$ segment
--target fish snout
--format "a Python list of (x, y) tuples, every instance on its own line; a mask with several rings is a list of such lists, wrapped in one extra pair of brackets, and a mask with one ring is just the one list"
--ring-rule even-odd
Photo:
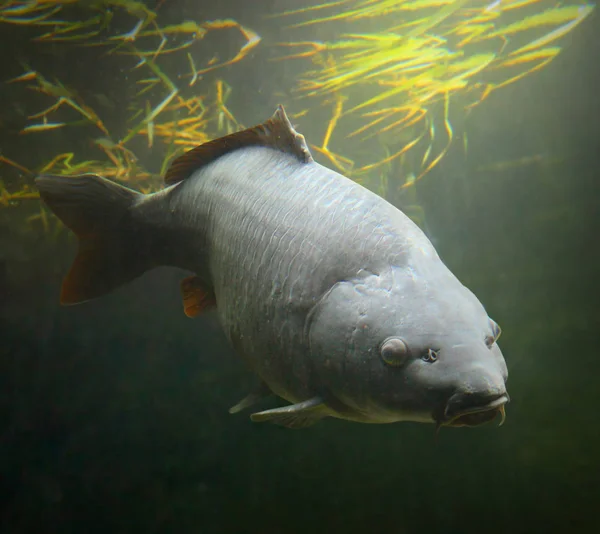
[(499, 413), (501, 416), (500, 426), (503, 424), (505, 417), (505, 406), (510, 400), (509, 396), (504, 386), (490, 388), (483, 390), (463, 389), (456, 392), (451, 396), (446, 405), (440, 423), (446, 426), (475, 426), (494, 420)]

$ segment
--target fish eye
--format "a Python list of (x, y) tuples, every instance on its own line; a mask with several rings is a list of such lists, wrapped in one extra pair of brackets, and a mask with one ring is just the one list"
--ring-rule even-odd
[(439, 355), (439, 351), (436, 351), (430, 348), (429, 348), (422, 354), (421, 359), (424, 361), (428, 363), (432, 363), (436, 361), (437, 361)]
[(388, 365), (396, 367), (401, 366), (406, 360), (410, 352), (405, 342), (401, 338), (393, 337), (385, 340), (381, 346), (380, 352), (383, 360)]
[(485, 340), (486, 346), (490, 347), (497, 341), (501, 334), (501, 329), (497, 323), (491, 319), (489, 319), (490, 326), (492, 331), (492, 335), (486, 336)]

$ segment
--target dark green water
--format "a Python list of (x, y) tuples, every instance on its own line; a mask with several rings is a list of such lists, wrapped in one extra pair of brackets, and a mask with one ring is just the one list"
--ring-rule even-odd
[[(230, 416), (226, 410), (245, 395), (252, 380), (222, 336), (214, 315), (189, 320), (182, 314), (178, 283), (185, 274), (168, 268), (155, 271), (103, 299), (72, 308), (58, 307), (59, 286), (74, 253), (72, 241), (47, 242), (43, 235), (23, 235), (12, 223), (17, 212), (0, 209), (2, 260), (0, 306), (0, 529), (7, 533), (300, 533), (309, 532), (462, 533), (597, 532), (600, 526), (597, 504), (600, 494), (598, 405), (600, 401), (599, 223), (600, 81), (597, 13), (567, 40), (567, 48), (548, 68), (499, 93), (469, 118), (469, 158), (452, 152), (418, 188), (439, 253), (458, 277), (476, 293), (503, 330), (500, 344), (508, 362), (511, 401), (505, 426), (442, 430), (436, 444), (432, 424), (363, 425), (327, 420), (301, 432), (251, 423), (245, 414)], [(17, 127), (3, 121), (0, 131), (2, 153), (21, 160), (55, 151), (31, 138), (29, 148), (16, 141)], [(226, 2), (209, 17), (233, 16), (265, 33), (269, 30), (259, 11)], [(272, 114), (273, 100), (253, 93), (243, 97), (249, 124)], [(539, 153), (541, 163), (477, 173), (479, 166)], [(16, 44), (22, 55), (38, 53), (12, 26), (0, 36), (2, 51)], [(15, 56), (3, 53), (2, 62), (8, 77), (21, 73)], [(65, 72), (60, 56), (49, 54), (43, 58), (46, 71)], [(238, 76), (254, 87), (263, 83), (250, 64)], [(81, 63), (75, 79), (98, 78), (91, 66)], [(5, 87), (2, 107), (12, 105)]]

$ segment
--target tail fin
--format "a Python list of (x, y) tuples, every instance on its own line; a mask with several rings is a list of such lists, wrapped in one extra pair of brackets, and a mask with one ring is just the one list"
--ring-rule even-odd
[(61, 304), (68, 305), (79, 303), (99, 297), (136, 278), (152, 266), (143, 234), (132, 216), (132, 207), (142, 194), (93, 174), (75, 176), (39, 175), (35, 181), (43, 200), (62, 222), (77, 235), (79, 242), (78, 253), (63, 283), (60, 299)]

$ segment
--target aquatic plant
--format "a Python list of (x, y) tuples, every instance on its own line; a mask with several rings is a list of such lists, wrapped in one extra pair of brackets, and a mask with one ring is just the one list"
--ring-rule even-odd
[[(104, 47), (109, 56), (131, 56), (136, 62), (131, 68), (135, 82), (134, 97), (127, 108), (132, 112), (126, 122), (127, 129), (121, 136), (109, 131), (100, 115), (73, 90), (60, 81), (26, 65), (24, 73), (4, 82), (10, 84), (27, 84), (26, 88), (44, 96), (49, 104), (42, 110), (29, 114), (21, 135), (51, 135), (57, 130), (91, 123), (98, 131), (98, 136), (91, 139), (93, 145), (105, 155), (104, 160), (89, 160), (74, 152), (57, 153), (48, 161), (31, 169), (4, 154), (0, 155), (0, 164), (4, 164), (4, 176), (10, 167), (24, 179), (12, 180), (0, 179), (0, 206), (8, 207), (39, 198), (26, 179), (36, 173), (74, 174), (88, 172), (98, 173), (122, 182), (129, 182), (146, 192), (156, 188), (170, 161), (189, 148), (241, 128), (226, 104), (232, 89), (223, 79), (196, 85), (203, 74), (241, 61), (260, 41), (260, 36), (231, 19), (198, 22), (188, 21), (174, 25), (159, 26), (157, 14), (142, 3), (128, 0), (107, 0), (83, 3), (53, 0), (20, 1), (8, 0), (0, 3), (0, 23), (39, 28), (41, 33), (32, 40), (42, 43)], [(235, 56), (219, 61), (215, 56), (205, 65), (198, 65), (189, 49), (208, 33), (228, 29), (238, 29), (245, 41)], [(149, 171), (144, 164), (147, 158), (132, 142), (141, 136), (146, 137), (148, 148), (156, 148), (156, 139), (161, 141), (163, 154), (161, 167)], [(161, 62), (172, 53), (185, 54), (190, 71), (176, 80), (165, 72)], [(133, 29), (123, 34), (112, 35), (110, 22), (119, 10), (138, 19)], [(74, 120), (67, 120), (68, 111), (76, 113)], [(73, 9), (84, 10), (76, 17), (71, 15)], [(172, 45), (175, 36), (182, 41)]]
[[(548, 65), (561, 52), (559, 41), (593, 11), (593, 5), (533, 0), (339, 0), (272, 15), (278, 22), (289, 21), (290, 40), (269, 45), (292, 50), (274, 59), (302, 63), (289, 101), (282, 101), (301, 130), (305, 124), (323, 124), (322, 142), (310, 145), (317, 158), (388, 196), (392, 187), (407, 190), (439, 164), (457, 137), (455, 129), (473, 109), (499, 90)], [(10, 167), (21, 177), (9, 181), (0, 175), (0, 207), (15, 205), (38, 197), (26, 178), (37, 172), (68, 174), (95, 172), (131, 184), (145, 192), (156, 188), (173, 158), (201, 143), (242, 128), (228, 101), (234, 88), (220, 78), (207, 79), (205, 75), (243, 62), (262, 40), (256, 32), (231, 18), (161, 24), (160, 1), (154, 10), (135, 0), (97, 0), (83, 3), (72, 0), (4, 0), (0, 2), (0, 25), (26, 26), (40, 31), (33, 39), (38, 43), (61, 43), (65, 46), (101, 47), (107, 58), (132, 57), (130, 84), (135, 85), (124, 132), (110, 132), (104, 117), (68, 86), (25, 64), (24, 73), (6, 82), (23, 85), (47, 98), (47, 107), (29, 114), (21, 135), (51, 136), (57, 130), (82, 125), (92, 126), (99, 135), (91, 140), (104, 156), (103, 160), (90, 160), (72, 151), (61, 152), (31, 170), (8, 154), (0, 155), (4, 175)], [(237, 30), (244, 42), (232, 56), (225, 58), (203, 52), (201, 62), (194, 46), (214, 31)], [(150, 167), (138, 140), (143, 136), (148, 149), (161, 152), (161, 164)], [(174, 77), (167, 67), (173, 56), (181, 57), (188, 70)], [(129, 32), (114, 32), (114, 19), (119, 16), (134, 20)], [(319, 27), (330, 39), (323, 41), (305, 39)], [(461, 132), (465, 152), (468, 146), (466, 130)], [(329, 120), (323, 121), (323, 108), (330, 110)], [(299, 33), (301, 39), (293, 40), (291, 32)]]
[[(328, 41), (292, 41), (279, 44), (283, 47), (299, 50), (278, 59), (312, 60), (312, 65), (298, 76), (296, 94), (308, 102), (307, 113), (317, 107), (312, 104), (316, 99), (329, 106), (334, 99), (334, 111), (321, 146), (315, 148), (327, 156), (334, 165), (355, 177), (387, 164), (412, 150), (421, 150), (418, 168), (407, 169), (414, 177), (402, 185), (409, 187), (436, 166), (447, 152), (454, 138), (450, 117), (451, 107), (458, 114), (466, 114), (496, 91), (548, 65), (562, 49), (556, 43), (589, 15), (594, 7), (590, 4), (549, 3), (538, 0), (497, 0), (493, 2), (470, 0), (340, 0), (277, 14), (283, 20), (304, 19), (289, 25), (290, 30), (328, 24), (328, 34), (339, 38)], [(356, 136), (362, 142), (373, 136), (385, 139), (385, 149), (395, 144), (392, 152), (376, 160), (355, 162), (339, 158), (330, 151), (329, 143), (334, 136), (339, 146), (347, 146)], [(436, 141), (442, 136), (442, 148), (435, 152)], [(335, 127), (347, 134), (334, 135), (331, 130)], [(365, 27), (373, 27), (377, 31), (363, 32)]]

